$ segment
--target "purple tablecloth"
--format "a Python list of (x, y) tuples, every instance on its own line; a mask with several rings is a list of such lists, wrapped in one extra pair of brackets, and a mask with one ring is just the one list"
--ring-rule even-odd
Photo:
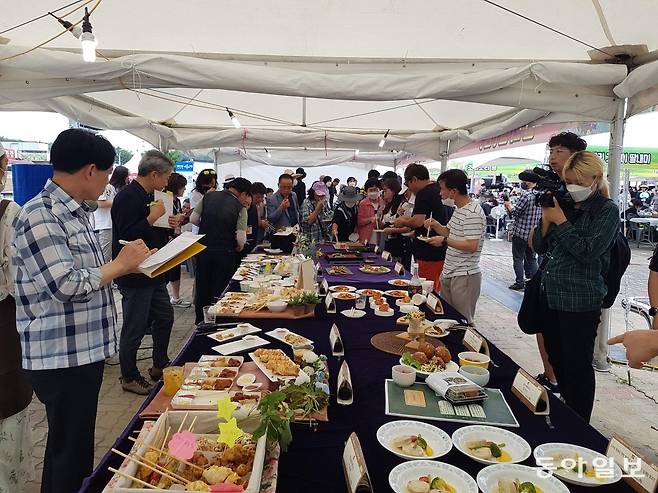
[[(328, 333), (332, 324), (337, 324), (344, 342), (346, 360), (350, 366), (354, 393), (354, 403), (350, 406), (341, 406), (336, 403), (336, 378), (341, 360), (329, 357), (331, 397), (329, 411), (329, 422), (319, 424), (316, 429), (303, 425), (293, 425), (293, 441), (288, 451), (282, 455), (279, 465), (277, 491), (284, 493), (304, 491), (335, 493), (346, 490), (341, 462), (344, 443), (353, 430), (359, 437), (376, 493), (389, 492), (388, 475), (392, 468), (403, 461), (380, 446), (376, 437), (376, 431), (382, 424), (399, 419), (384, 414), (384, 379), (390, 378), (392, 366), (397, 363), (399, 357), (374, 349), (369, 341), (375, 333), (400, 329), (394, 324), (399, 312), (394, 317), (386, 318), (374, 317), (371, 310), (367, 308), (368, 317), (360, 319), (349, 319), (339, 314), (325, 314), (324, 305), (319, 305), (315, 319), (289, 320), (261, 319), (252, 322), (264, 332), (285, 324), (290, 330), (314, 341), (316, 353), (331, 355)], [(532, 414), (511, 392), (511, 383), (519, 367), (507, 356), (489, 342), (491, 357), (496, 366), (490, 366), (491, 380), (488, 387), (500, 388), (520, 424), (520, 428), (513, 430), (525, 438), (532, 447), (548, 442), (568, 442), (604, 452), (607, 442), (605, 438), (558, 399), (551, 395), (551, 420), (555, 429), (549, 428), (544, 418)], [(107, 466), (118, 467), (121, 457), (108, 453), (80, 491), (87, 493), (99, 493), (112, 476), (107, 470)], [(196, 361), (204, 354), (213, 354), (211, 347), (216, 343), (205, 335), (197, 334), (192, 337), (176, 359), (174, 364)], [(463, 469), (475, 478), (483, 466), (454, 449), (441, 460)], [(132, 443), (126, 438), (141, 425), (136, 416), (115, 444), (115, 448), (127, 453)], [(462, 332), (457, 331), (442, 339), (454, 357), (463, 349), (461, 342)], [(624, 483), (596, 488), (599, 493), (620, 493), (633, 491)], [(461, 424), (436, 421), (427, 421), (451, 434)], [(445, 314), (442, 318), (428, 315), (428, 319), (443, 318), (461, 319), (461, 315), (444, 303)], [(283, 349), (290, 354), (290, 348), (274, 339), (268, 347)], [(589, 492), (586, 488), (569, 485), (570, 492)], [(377, 284), (363, 282), (358, 284), (359, 288), (376, 288)], [(339, 302), (339, 309), (351, 306), (349, 302)], [(153, 398), (157, 387), (146, 400)], [(533, 466), (531, 458), (524, 462)]]

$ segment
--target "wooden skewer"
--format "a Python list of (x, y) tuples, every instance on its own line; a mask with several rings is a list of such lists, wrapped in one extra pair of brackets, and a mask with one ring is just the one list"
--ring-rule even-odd
[(152, 465), (157, 468), (174, 477), (183, 484), (187, 484), (189, 481), (178, 474), (173, 472), (169, 470), (164, 466), (154, 462), (140, 455), (135, 453), (135, 456), (148, 464)]
[(155, 486), (151, 485), (151, 484), (134, 477), (111, 467), (108, 467), (108, 470), (113, 473), (121, 476), (125, 478), (133, 481), (139, 484), (146, 486), (147, 488), (154, 489), (159, 489)]
[[(115, 453), (123, 457), (131, 460), (136, 463), (149, 469), (150, 470), (159, 474), (162, 476), (166, 477), (174, 482), (178, 483), (181, 481), (168, 474), (168, 472), (164, 472), (157, 469), (152, 466), (141, 461), (114, 448), (110, 449)], [(185, 481), (180, 484), (187, 484), (187, 481)]]
[[(171, 431), (171, 427), (168, 427), (162, 444), (160, 448), (164, 450), (167, 444), (167, 441), (169, 434)], [(159, 453), (158, 458), (159, 459), (161, 455), (161, 453)]]
[(195, 416), (192, 421), (188, 429), (189, 432), (192, 432), (193, 430), (194, 425), (198, 417), (199, 416)]
[(148, 447), (163, 454), (168, 457), (181, 462), (189, 466), (197, 469), (202, 471), (205, 469), (185, 460), (177, 458), (158, 448), (146, 443), (142, 440), (138, 440), (131, 437), (127, 437), (132, 441), (136, 443), (143, 443)]
[(189, 415), (189, 412), (186, 412), (177, 431), (177, 433), (180, 433), (183, 428), (184, 424), (186, 421)]

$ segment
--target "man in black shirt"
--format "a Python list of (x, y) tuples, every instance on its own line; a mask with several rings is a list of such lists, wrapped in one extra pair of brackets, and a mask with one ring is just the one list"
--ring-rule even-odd
[(344, 186), (337, 198), (339, 203), (334, 212), (331, 227), (331, 233), (334, 239), (341, 241), (349, 241), (349, 236), (355, 232), (357, 223), (357, 209), (356, 205), (361, 198), (355, 186)]
[(198, 254), (195, 293), (196, 324), (203, 321), (203, 307), (213, 304), (222, 293), (239, 265), (242, 250), (246, 244), (247, 220), (247, 210), (242, 203), (251, 192), (251, 182), (241, 177), (231, 181), (226, 190), (207, 193), (200, 204), (196, 207), (190, 219), (193, 224), (199, 225), (199, 234), (205, 235), (199, 242), (208, 247)]
[(443, 204), (438, 184), (430, 180), (428, 169), (424, 165), (414, 163), (406, 167), (404, 175), (405, 184), (415, 196), (413, 213), (411, 217), (403, 216), (397, 218), (394, 224), (395, 228), (404, 227), (409, 227), (415, 230), (415, 236), (413, 244), (414, 257), (418, 265), (418, 276), (435, 281), (435, 289), (440, 292), (440, 276), (443, 268), (447, 247), (436, 248), (419, 239), (420, 237), (435, 236), (434, 232), (423, 227), (424, 221), (431, 217), (442, 224), (447, 224), (452, 214), (453, 209)]
[(266, 192), (266, 188), (262, 182), (254, 182), (251, 186), (251, 192), (252, 202), (247, 214), (247, 244), (244, 250), (245, 254), (254, 249), (257, 245), (263, 241), (266, 229), (269, 225), (264, 216), (264, 199)]
[[(143, 395), (147, 395), (153, 386), (140, 374), (136, 364), (137, 353), (146, 331), (147, 325), (151, 324), (153, 343), (153, 367), (148, 370), (152, 380), (157, 381), (162, 377), (162, 369), (170, 363), (167, 352), (174, 317), (173, 310), (166, 287), (166, 276), (162, 275), (152, 278), (142, 274), (131, 274), (115, 279), (122, 296), (123, 320), (120, 342), (121, 383), (124, 390)], [(116, 258), (123, 246), (119, 241), (143, 240), (149, 248), (162, 248), (168, 241), (170, 230), (162, 227), (154, 227), (152, 223), (165, 214), (165, 207), (161, 200), (153, 202), (153, 191), (164, 189), (173, 170), (173, 162), (164, 154), (156, 149), (145, 152), (139, 164), (137, 177), (115, 196), (111, 210), (112, 224), (113, 257)], [(172, 215), (169, 219), (169, 226), (174, 230), (178, 225), (178, 219)]]
[(300, 206), (306, 198), (306, 185), (302, 180), (307, 176), (304, 168), (299, 167), (293, 175), (292, 175), (295, 181), (295, 183), (293, 187), (293, 191), (297, 198), (297, 202)]

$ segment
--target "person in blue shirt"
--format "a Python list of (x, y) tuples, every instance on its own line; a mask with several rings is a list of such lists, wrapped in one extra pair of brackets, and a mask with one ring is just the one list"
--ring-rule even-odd
[(293, 185), (293, 177), (289, 174), (285, 173), (279, 176), (278, 185), (278, 191), (271, 196), (267, 201), (267, 219), (276, 230), (287, 227), (293, 226), (299, 223), (299, 207), (296, 195), (292, 193)]

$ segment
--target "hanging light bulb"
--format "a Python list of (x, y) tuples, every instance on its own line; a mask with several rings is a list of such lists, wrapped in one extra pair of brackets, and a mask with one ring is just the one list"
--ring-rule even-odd
[(354, 152), (354, 156), (355, 158), (358, 157), (360, 151), (358, 150), (360, 149), (356, 149)]
[(272, 158), (272, 156), (269, 150), (267, 149), (265, 149), (266, 154), (268, 158)]
[(387, 130), (383, 137), (378, 144), (379, 148), (383, 148), (384, 146), (390, 130), (391, 129)]
[(227, 108), (227, 111), (232, 123), (235, 128), (241, 128), (241, 125), (239, 121), (229, 108)]
[(96, 39), (92, 31), (92, 26), (89, 19), (89, 13), (86, 7), (82, 25), (82, 33), (80, 37), (82, 49), (82, 53), (83, 61), (91, 63), (96, 62), (96, 48), (97, 44)]

